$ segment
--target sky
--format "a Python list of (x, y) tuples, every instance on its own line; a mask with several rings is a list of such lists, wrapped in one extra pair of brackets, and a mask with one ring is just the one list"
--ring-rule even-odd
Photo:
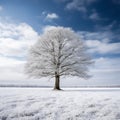
[(90, 69), (90, 73), (93, 77), (88, 80), (83, 80), (79, 78), (64, 78), (60, 81), (62, 85), (120, 85), (120, 14), (119, 16), (120, 10), (120, 0), (0, 0), (0, 84), (14, 83), (29, 84), (52, 85), (54, 81), (43, 78), (43, 79), (36, 80), (28, 78), (24, 73), (24, 65), (26, 61), (27, 57), (28, 49), (38, 40), (40, 35), (43, 33), (44, 29), (48, 29), (49, 27), (56, 26), (70, 27), (72, 29), (79, 35), (82, 40), (84, 40), (89, 49), (88, 51), (91, 56), (95, 62), (93, 66)]

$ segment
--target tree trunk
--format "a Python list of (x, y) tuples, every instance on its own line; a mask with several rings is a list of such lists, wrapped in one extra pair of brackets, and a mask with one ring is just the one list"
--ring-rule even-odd
[(61, 90), (60, 87), (60, 76), (56, 74), (55, 75), (55, 83), (54, 90)]

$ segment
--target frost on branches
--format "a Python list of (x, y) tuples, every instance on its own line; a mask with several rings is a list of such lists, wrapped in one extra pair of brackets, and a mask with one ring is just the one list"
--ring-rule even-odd
[(60, 80), (60, 76), (64, 76), (68, 75), (73, 76), (77, 76), (83, 78), (87, 78), (90, 76), (86, 73), (88, 73), (88, 66), (92, 63), (91, 59), (88, 55), (86, 51), (87, 50), (85, 45), (83, 42), (75, 32), (69, 28), (59, 27), (52, 27), (45, 31), (44, 33), (37, 42), (37, 43), (32, 46), (29, 52), (28, 59), (26, 65), (26, 73), (29, 74), (30, 77), (40, 78), (41, 77), (55, 77), (55, 84), (54, 89), (60, 90), (60, 86), (59, 84)]

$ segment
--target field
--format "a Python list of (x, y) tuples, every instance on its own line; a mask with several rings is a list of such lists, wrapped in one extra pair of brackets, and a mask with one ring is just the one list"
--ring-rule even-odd
[(64, 91), (54, 91), (50, 88), (0, 88), (0, 120), (120, 120), (120, 89), (118, 88), (65, 88)]

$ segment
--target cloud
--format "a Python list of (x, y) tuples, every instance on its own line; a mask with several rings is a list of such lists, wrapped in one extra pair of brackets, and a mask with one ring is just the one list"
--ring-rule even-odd
[(46, 15), (46, 19), (49, 20), (58, 19), (60, 17), (55, 13), (49, 13)]
[[(51, 30), (55, 28), (56, 28), (56, 26), (48, 25), (47, 25), (43, 27), (42, 30), (43, 33)], [(57, 27), (58, 27), (58, 26), (57, 25)]]
[(108, 18), (104, 18), (100, 16), (100, 14), (95, 10), (97, 9), (92, 9), (91, 13), (89, 14), (91, 15), (87, 15), (89, 16), (87, 17), (93, 21), (101, 21), (99, 20), (104, 21), (108, 21)]
[(0, 80), (25, 80), (26, 78), (26, 76), (24, 74), (24, 65), (25, 61), (24, 60), (27, 52), (30, 46), (34, 44), (39, 37), (38, 33), (29, 25), (25, 23), (16, 24), (8, 22), (8, 21), (1, 19), (0, 24), (0, 74)]
[(3, 67), (12, 66), (24, 63), (25, 62), (14, 58), (7, 57), (1, 56), (0, 57), (0, 67)]
[(95, 65), (93, 70), (99, 72), (109, 72), (116, 71), (120, 71), (120, 58), (113, 58), (115, 59), (105, 57), (101, 57), (93, 60), (95, 60)]
[(4, 56), (8, 56), (21, 57), (25, 56), (27, 50), (38, 38), (39, 37), (37, 32), (34, 31), (32, 27), (25, 23), (15, 24), (4, 22), (0, 22), (0, 54)]
[(24, 69), (23, 71), (24, 67), (24, 65), (25, 61), (23, 61), (12, 58), (1, 56), (0, 57), (0, 74), (1, 72), (0, 76), (0, 80), (9, 80), (7, 79), (12, 80), (16, 80), (25, 79), (25, 75), (23, 73)]
[(97, 12), (93, 12), (89, 17), (90, 19), (94, 21), (101, 20), (101, 19)]
[(4, 10), (3, 9), (2, 5), (1, 7), (0, 5), (0, 11)]
[(72, 0), (72, 1), (67, 3), (66, 8), (66, 9), (71, 10), (77, 10), (83, 12), (87, 12), (87, 6), (91, 5), (93, 3), (97, 1), (95, 0)]
[(83, 2), (79, 2), (78, 0), (75, 0), (71, 2), (66, 5), (66, 8), (69, 10), (77, 10), (82, 12), (86, 12), (87, 10), (85, 6), (84, 7)]
[(95, 40), (87, 40), (86, 43), (89, 48), (89, 52), (93, 53), (97, 53), (95, 52), (102, 54), (120, 54), (120, 43), (107, 43), (103, 41)]
[[(106, 25), (103, 26), (103, 25), (97, 25), (95, 27), (96, 30), (103, 31), (104, 32), (104, 31), (107, 31), (109, 32), (113, 30), (115, 31), (115, 29), (117, 30), (120, 31), (120, 29), (118, 29), (116, 28), (116, 25), (119, 25), (117, 24), (117, 21), (114, 20), (114, 21), (111, 22), (110, 24)], [(107, 20), (106, 18), (102, 18), (102, 20)], [(115, 29), (114, 29), (115, 28)]]
[(119, 72), (120, 74), (120, 58), (116, 58), (112, 59), (114, 58), (100, 57), (102, 58), (98, 58), (93, 61), (95, 61), (95, 65), (91, 68), (90, 73), (94, 76), (87, 82), (89, 82), (88, 85), (92, 84), (93, 85), (97, 84), (98, 85), (120, 85), (120, 81), (119, 80), (120, 76)]
[(112, 39), (114, 39), (114, 35), (111, 31), (107, 31), (106, 33), (106, 31), (100, 32), (87, 32), (83, 31), (85, 32), (81, 31), (83, 32), (78, 32), (78, 33), (81, 38), (85, 40), (87, 47), (88, 45), (89, 51), (89, 52), (95, 54), (93, 53), (102, 54), (120, 54), (120, 42), (114, 43), (111, 42)]
[(89, 40), (97, 40), (101, 41), (106, 39), (107, 40), (108, 38), (109, 41), (113, 39), (114, 37), (114, 35), (112, 31), (103, 31), (93, 32), (83, 31), (79, 31), (77, 32), (82, 39)]

